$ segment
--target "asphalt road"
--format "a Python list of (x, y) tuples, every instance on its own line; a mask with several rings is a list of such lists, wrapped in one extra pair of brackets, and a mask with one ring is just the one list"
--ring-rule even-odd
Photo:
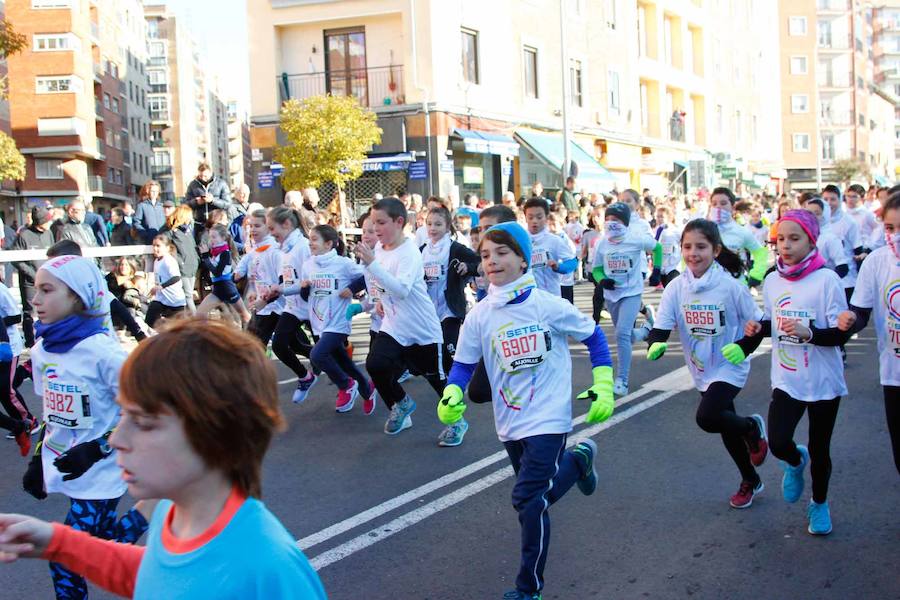
[[(690, 384), (678, 343), (657, 363), (646, 362), (640, 349), (635, 354), (630, 395), (621, 400), (612, 420), (600, 426), (587, 426), (578, 418), (573, 439), (589, 434), (599, 444), (600, 487), (590, 498), (574, 489), (551, 509), (552, 535), (544, 597), (548, 599), (607, 598), (611, 599), (676, 598), (743, 599), (776, 598), (880, 600), (900, 598), (900, 479), (891, 459), (871, 328), (849, 345), (848, 396), (843, 401), (832, 444), (833, 471), (830, 496), (835, 532), (823, 539), (806, 534), (805, 506), (809, 491), (799, 503), (789, 506), (780, 497), (780, 468), (771, 455), (760, 471), (767, 488), (748, 510), (737, 511), (727, 505), (740, 480), (718, 437), (702, 432), (693, 421), (698, 395)], [(386, 412), (382, 404), (369, 418), (358, 407), (346, 415), (333, 412), (335, 388), (323, 378), (302, 407), (289, 403), (293, 385), (288, 371), (279, 365), (283, 406), (290, 428), (275, 441), (264, 465), (264, 500), (295, 537), (318, 570), (330, 598), (338, 600), (493, 599), (513, 586), (519, 555), (519, 527), (510, 503), (511, 469), (494, 431), (490, 406), (470, 405), (467, 416), (471, 426), (463, 447), (438, 448), (434, 393), (423, 380), (412, 379), (407, 388), (419, 404), (412, 429), (392, 438), (381, 433)], [(64, 497), (38, 502), (21, 491), (19, 482), (25, 465), (10, 440), (0, 472), (0, 510), (62, 520), (68, 507)], [(47, 566), (38, 560), (0, 566), (0, 598), (40, 599), (53, 597)], [(750, 381), (737, 400), (739, 412), (766, 414), (770, 394), (768, 354), (754, 358)], [(573, 345), (575, 390), (583, 389), (590, 380), (586, 351)], [(362, 363), (367, 347), (366, 323), (357, 322), (354, 331), (357, 359)], [(590, 286), (576, 286), (577, 305), (588, 311)], [(588, 406), (576, 403), (575, 415), (583, 416)], [(798, 441), (806, 438), (805, 420), (798, 430)], [(93, 598), (111, 597), (92, 590)], [(659, 293), (646, 296), (655, 304)]]

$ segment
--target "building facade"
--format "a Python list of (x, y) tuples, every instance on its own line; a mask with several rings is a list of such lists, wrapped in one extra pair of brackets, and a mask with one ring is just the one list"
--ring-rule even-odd
[(900, 1), (894, 0), (891, 2), (879, 2), (874, 4), (871, 9), (874, 39), (873, 50), (875, 65), (875, 82), (888, 96), (894, 103), (894, 126), (888, 130), (893, 139), (895, 164), (894, 169), (894, 180), (900, 179)]
[(229, 176), (232, 189), (244, 184), (251, 185), (252, 179), (252, 155), (251, 151), (249, 121), (246, 113), (237, 100), (229, 100), (226, 105), (227, 117)]

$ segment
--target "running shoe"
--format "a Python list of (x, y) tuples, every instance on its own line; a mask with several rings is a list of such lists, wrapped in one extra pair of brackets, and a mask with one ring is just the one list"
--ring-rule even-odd
[(633, 344), (642, 342), (646, 340), (649, 336), (651, 328), (646, 321), (641, 327), (632, 329), (632, 342)]
[(350, 384), (346, 389), (340, 390), (338, 392), (336, 403), (336, 412), (342, 413), (350, 411), (352, 409), (359, 394), (359, 386), (357, 382), (351, 379)]
[(601, 320), (605, 320), (610, 321), (612, 317), (611, 318), (611, 314), (605, 309), (600, 310), (600, 316)]
[(395, 435), (412, 426), (411, 415), (416, 410), (416, 403), (407, 395), (402, 401), (395, 404), (391, 409), (390, 415), (385, 424), (384, 428), (384, 432), (389, 435)]
[(749, 450), (751, 463), (756, 467), (761, 466), (764, 462), (768, 453), (767, 433), (764, 420), (762, 416), (758, 414), (754, 414), (749, 417), (755, 422), (756, 430), (745, 436), (745, 442)]
[[(40, 430), (41, 423), (36, 417), (31, 417), (25, 420), (28, 424), (28, 431), (29, 435), (33, 435)], [(6, 435), (6, 439), (10, 440), (15, 439), (16, 435), (11, 432)]]
[(304, 402), (308, 396), (312, 388), (316, 383), (318, 378), (314, 373), (308, 372), (306, 377), (299, 380), (297, 387), (293, 395), (292, 400), (293, 404), (300, 404)]
[(625, 381), (620, 379), (616, 379), (614, 383), (613, 390), (615, 396), (624, 396), (628, 394), (628, 385)]
[(20, 455), (24, 457), (29, 455), (32, 444), (30, 434), (30, 421), (21, 421), (21, 430), (15, 434), (15, 441), (19, 447)]
[(597, 452), (597, 447), (595, 442), (591, 438), (579, 443), (573, 447), (572, 453), (581, 458), (583, 463), (582, 468), (583, 474), (581, 478), (575, 482), (578, 488), (584, 495), (588, 496), (593, 494), (597, 487), (598, 477), (594, 462)]
[(809, 521), (808, 532), (813, 535), (829, 535), (832, 531), (832, 524), (830, 514), (829, 505), (827, 501), (820, 504), (810, 500), (807, 511)]
[(655, 323), (655, 309), (650, 304), (646, 304), (643, 312), (646, 321), (644, 325), (649, 325), (649, 328), (652, 329)]
[(755, 484), (746, 481), (742, 481), (738, 490), (730, 499), (730, 507), (737, 509), (743, 509), (748, 508), (752, 505), (753, 497), (764, 490), (764, 485), (761, 480)]
[(373, 382), (369, 381), (367, 384), (369, 387), (369, 398), (367, 399), (364, 398), (362, 403), (363, 411), (365, 415), (370, 415), (374, 412), (377, 401), (377, 391), (375, 387)]
[(407, 370), (406, 370), (398, 377), (397, 382), (402, 384), (406, 381), (411, 377), (411, 373)]
[(517, 590), (513, 590), (506, 592), (503, 596), (503, 600), (542, 600), (542, 596), (541, 592), (536, 592), (532, 593), (524, 592)]
[(442, 447), (455, 447), (461, 445), (464, 437), (469, 427), (468, 423), (462, 417), (460, 420), (446, 427), (441, 433), (438, 438), (438, 445)]
[(804, 487), (804, 477), (803, 473), (804, 469), (809, 462), (809, 453), (807, 447), (802, 445), (797, 445), (797, 449), (801, 455), (801, 463), (797, 466), (793, 466), (784, 461), (781, 461), (781, 466), (784, 471), (782, 484), (783, 498), (789, 503), (793, 503), (797, 501), (803, 493)]

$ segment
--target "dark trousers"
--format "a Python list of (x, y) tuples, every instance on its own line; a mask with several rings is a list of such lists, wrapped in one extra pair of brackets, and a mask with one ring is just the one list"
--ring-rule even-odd
[(543, 576), (549, 546), (550, 530), (549, 507), (561, 498), (582, 475), (584, 467), (574, 453), (565, 450), (567, 434), (548, 434), (529, 437), (514, 441), (503, 442), (516, 475), (516, 482), (512, 491), (512, 504), (517, 512), (521, 530), (521, 558), (520, 567), (516, 580), (516, 588), (522, 592), (533, 593), (542, 590), (544, 583)]
[[(16, 388), (15, 383), (18, 361), (18, 357), (13, 357), (12, 362), (0, 362), (0, 404), (10, 419), (16, 424), (21, 421), (34, 419), (23, 398)], [(6, 426), (11, 422), (2, 423), (6, 420), (0, 420), (0, 426), (12, 430), (11, 428)]]
[(893, 456), (898, 473), (900, 473), (900, 386), (884, 386), (884, 396), (886, 420), (891, 440)]
[(561, 297), (569, 302), (574, 305), (574, 285), (562, 285), (561, 288)]
[(359, 384), (359, 392), (364, 398), (368, 398), (370, 392), (367, 378), (359, 369), (354, 361), (349, 357), (345, 345), (349, 336), (344, 334), (324, 332), (318, 340), (312, 350), (310, 358), (319, 368), (327, 374), (330, 379), (339, 389), (343, 390), (351, 385), (351, 378)]
[(454, 317), (450, 317), (443, 320), (441, 324), (443, 338), (442, 361), (443, 371), (445, 375), (449, 374), (454, 358), (460, 330), (462, 325), (462, 319)]
[(594, 289), (592, 299), (592, 315), (594, 323), (599, 323), (601, 319), (600, 314), (605, 306), (604, 290), (594, 279), (592, 273), (589, 277), (594, 285)]
[(667, 273), (663, 274), (661, 280), (664, 287), (667, 287), (672, 280), (679, 276), (679, 271), (674, 270)]
[(271, 313), (266, 315), (261, 315), (255, 314), (252, 319), (249, 325), (248, 330), (260, 340), (265, 348), (267, 346), (273, 335), (279, 321), (280, 315), (276, 313)]
[(783, 391), (776, 388), (773, 392), (773, 396), (768, 415), (769, 447), (774, 456), (794, 466), (800, 465), (802, 458), (792, 437), (804, 412), (808, 412), (809, 428), (808, 448), (810, 457), (810, 469), (812, 484), (812, 499), (819, 504), (826, 500), (832, 465), (830, 455), (830, 443), (840, 403), (840, 396), (833, 399), (810, 402), (796, 400)]
[(297, 357), (298, 354), (310, 358), (312, 346), (308, 337), (302, 327), (302, 321), (292, 313), (284, 312), (280, 316), (275, 329), (272, 344), (273, 351), (282, 363), (294, 372), (297, 377), (303, 380), (307, 375), (307, 370)]
[(366, 368), (380, 396), (388, 408), (405, 398), (406, 392), (397, 380), (405, 370), (409, 370), (411, 374), (424, 376), (440, 398), (447, 379), (442, 369), (441, 344), (403, 346), (387, 333), (377, 332), (366, 359)]
[(184, 306), (178, 307), (172, 307), (161, 303), (161, 302), (154, 300), (149, 304), (145, 321), (152, 329), (157, 321), (160, 317), (169, 318), (181, 314), (186, 310)]
[(20, 283), (19, 287), (22, 307), (22, 328), (26, 347), (32, 347), (35, 341), (34, 334), (34, 319), (32, 313), (33, 309), (31, 304), (36, 293), (36, 288), (32, 285), (28, 285)]
[(467, 392), (470, 400), (474, 403), (488, 403), (492, 402), (492, 390), (490, 382), (486, 372), (485, 362), (482, 358), (478, 364), (468, 385)]
[(737, 415), (735, 411), (734, 399), (742, 389), (724, 382), (713, 382), (701, 396), (701, 400), (696, 413), (696, 421), (699, 427), (709, 433), (719, 433), (726, 449), (740, 471), (743, 480), (755, 484), (761, 480), (750, 460), (749, 451), (745, 442), (745, 437), (756, 429), (755, 422), (750, 418)]

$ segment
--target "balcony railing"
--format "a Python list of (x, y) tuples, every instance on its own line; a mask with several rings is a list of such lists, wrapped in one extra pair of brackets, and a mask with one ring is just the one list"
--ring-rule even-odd
[(151, 149), (152, 148), (162, 148), (166, 147), (166, 143), (165, 140), (161, 139), (156, 139), (151, 137), (150, 142)]
[(303, 99), (324, 94), (355, 96), (363, 106), (374, 108), (387, 105), (397, 105), (406, 103), (403, 81), (403, 65), (380, 67), (290, 75), (284, 72), (277, 82), (281, 102), (291, 99)]
[(148, 60), (148, 66), (152, 67), (165, 66), (167, 65), (167, 56), (150, 56)]
[(850, 10), (850, 0), (817, 0), (817, 11), (841, 11)]
[(151, 165), (151, 177), (155, 178), (167, 176), (172, 176), (172, 165), (161, 165), (163, 166)]
[(817, 83), (820, 87), (829, 88), (848, 88), (852, 87), (852, 83), (848, 74), (835, 74), (828, 72), (830, 73), (820, 74), (817, 78)]
[(102, 176), (93, 175), (89, 176), (88, 175), (87, 186), (88, 191), (93, 192), (103, 192), (103, 185), (104, 181)]
[(149, 89), (149, 93), (168, 93), (168, 83), (163, 83), (161, 84), (150, 84)]
[(170, 121), (169, 114), (168, 110), (149, 110), (151, 121)]
[(819, 34), (818, 39), (818, 47), (820, 50), (833, 51), (849, 51), (851, 48), (849, 36), (844, 38), (827, 35)]
[(820, 116), (820, 123), (823, 127), (836, 126), (851, 126), (854, 122), (852, 111), (823, 111)]

